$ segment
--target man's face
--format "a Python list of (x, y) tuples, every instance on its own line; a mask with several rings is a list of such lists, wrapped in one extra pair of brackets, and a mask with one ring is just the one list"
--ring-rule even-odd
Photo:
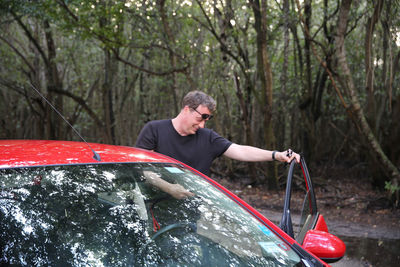
[(205, 126), (205, 122), (210, 119), (209, 118), (205, 119), (202, 118), (202, 114), (206, 114), (210, 116), (212, 115), (209, 109), (203, 105), (199, 105), (196, 109), (188, 108), (187, 119), (187, 133), (190, 134), (195, 134), (198, 129), (206, 127)]

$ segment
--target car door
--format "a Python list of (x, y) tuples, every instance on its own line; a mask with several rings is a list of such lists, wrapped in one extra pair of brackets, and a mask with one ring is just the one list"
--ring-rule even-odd
[(281, 221), (279, 227), (305, 248), (309, 250), (316, 255), (327, 262), (334, 262), (342, 258), (345, 252), (345, 244), (337, 237), (329, 233), (324, 217), (318, 211), (316, 198), (312, 182), (304, 157), (301, 157), (299, 165), (293, 160), (290, 164), (288, 171), (287, 182), (284, 204), (284, 208)]

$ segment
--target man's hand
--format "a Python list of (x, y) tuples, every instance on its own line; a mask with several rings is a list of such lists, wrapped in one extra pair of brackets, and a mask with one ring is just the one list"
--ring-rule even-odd
[(275, 154), (275, 158), (277, 161), (290, 163), (293, 159), (296, 159), (296, 162), (299, 163), (300, 163), (300, 155), (294, 152), (290, 149), (288, 149), (288, 150), (280, 152), (276, 152)]
[(166, 192), (173, 196), (174, 198), (178, 199), (182, 199), (187, 197), (191, 197), (195, 196), (195, 194), (185, 189), (182, 185), (178, 184), (172, 184), (168, 183), (170, 184), (166, 187)]

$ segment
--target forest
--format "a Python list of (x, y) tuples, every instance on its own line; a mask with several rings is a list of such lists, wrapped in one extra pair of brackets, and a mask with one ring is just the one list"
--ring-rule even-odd
[[(181, 98), (190, 90), (201, 90), (213, 96), (217, 102), (216, 116), (205, 125), (235, 143), (251, 145), (272, 150), (283, 150), (289, 147), (303, 154), (314, 168), (341, 166), (348, 169), (357, 168), (377, 190), (386, 190), (394, 205), (399, 205), (400, 157), (400, 16), (400, 2), (387, 0), (366, 1), (358, 0), (159, 0), (155, 1), (143, 0), (0, 0), (0, 139), (39, 139), (82, 140), (35, 90), (41, 93), (87, 141), (130, 146), (134, 146), (138, 133), (146, 122), (156, 119), (172, 118), (179, 113)], [(213, 175), (224, 176), (234, 180), (244, 177), (273, 189), (280, 186), (280, 170), (278, 164), (243, 163), (221, 158), (213, 164)]]

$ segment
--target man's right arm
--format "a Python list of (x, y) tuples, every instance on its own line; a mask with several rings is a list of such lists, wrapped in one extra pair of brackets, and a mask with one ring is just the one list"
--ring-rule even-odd
[(149, 123), (148, 123), (144, 126), (140, 132), (136, 141), (135, 147), (141, 148), (149, 150), (155, 150), (157, 145), (157, 137), (152, 125), (150, 121)]

